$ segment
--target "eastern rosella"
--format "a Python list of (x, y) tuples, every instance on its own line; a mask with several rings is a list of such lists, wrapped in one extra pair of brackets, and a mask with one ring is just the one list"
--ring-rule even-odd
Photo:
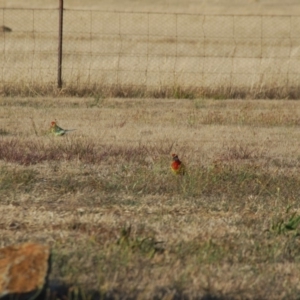
[(172, 158), (173, 160), (171, 164), (171, 170), (177, 175), (184, 175), (185, 173), (185, 167), (183, 163), (182, 163), (178, 157), (178, 155), (174, 154), (172, 154)]
[(52, 134), (54, 134), (56, 136), (61, 136), (68, 132), (73, 131), (76, 129), (69, 130), (65, 130), (58, 126), (55, 121), (52, 121), (51, 124), (50, 130)]

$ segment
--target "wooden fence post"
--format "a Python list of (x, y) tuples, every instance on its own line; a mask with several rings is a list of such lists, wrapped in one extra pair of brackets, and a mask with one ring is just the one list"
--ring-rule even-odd
[(62, 88), (62, 56), (63, 30), (63, 8), (64, 10), (63, 0), (59, 0), (59, 32), (58, 51), (58, 71), (57, 84), (58, 88)]

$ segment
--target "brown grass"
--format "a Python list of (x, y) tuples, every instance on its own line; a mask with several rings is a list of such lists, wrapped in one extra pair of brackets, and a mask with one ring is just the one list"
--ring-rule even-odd
[[(230, 99), (299, 99), (298, 72), (298, 39), (299, 25), (296, 17), (257, 15), (248, 16), (238, 15), (206, 15), (203, 11), (199, 14), (131, 13), (112, 12), (101, 7), (101, 10), (81, 10), (69, 9), (72, 4), (66, 4), (64, 24), (62, 75), (63, 89), (57, 89), (57, 32), (53, 23), (59, 24), (57, 10), (29, 10), (2, 9), (3, 20), (13, 28), (12, 32), (2, 34), (3, 44), (3, 59), (1, 63), (2, 73), (0, 91), (1, 96), (52, 96), (77, 97), (166, 98), (189, 99), (197, 98)], [(134, 3), (140, 6), (144, 3)]]
[[(156, 1), (144, 0), (135, 1), (129, 0), (117, 0), (113, 1), (107, 0), (103, 0), (100, 5), (99, 2), (95, 0), (87, 0), (85, 3), (69, 1), (65, 1), (65, 7), (69, 9), (98, 9), (114, 11), (121, 11), (168, 12), (180, 12), (206, 14), (236, 14), (255, 15), (259, 14), (278, 15), (299, 15), (299, 7), (295, 1), (289, 1), (283, 2), (279, 0), (275, 0), (271, 2), (264, 0), (254, 0), (241, 3), (231, 0), (214, 1), (204, 2), (196, 2), (192, 0), (184, 0), (172, 2), (165, 0)], [(12, 0), (8, 3), (4, 0), (0, 0), (1, 7), (10, 7), (43, 8), (57, 8), (57, 0), (46, 0), (42, 2), (35, 0), (26, 1), (26, 2), (19, 0)]]
[[(95, 290), (105, 297), (132, 299), (201, 299), (209, 296), (216, 299), (295, 299), (299, 293), (298, 283), (300, 254), (299, 235), (300, 212), (299, 199), (300, 141), (298, 137), (300, 107), (298, 101), (286, 100), (208, 100), (203, 98), (182, 100), (170, 99), (120, 99), (96, 97), (86, 98), (15, 98), (0, 98), (1, 115), (0, 120), (0, 168), (1, 218), (0, 223), (1, 237), (0, 246), (27, 241), (35, 241), (50, 245), (53, 253), (51, 279), (60, 280), (84, 291)], [(177, 177), (170, 173), (170, 155), (176, 152), (188, 168), (186, 176)], [(54, 118), (62, 128), (77, 130), (61, 137), (53, 137), (47, 133), (50, 123)]]
[(61, 89), (57, 88), (56, 82), (44, 84), (36, 83), (29, 84), (25, 83), (5, 83), (0, 86), (0, 94), (4, 97), (14, 97), (18, 96), (25, 97), (87, 97), (110, 98), (159, 98), (186, 99), (209, 98), (218, 100), (231, 99), (287, 99), (294, 100), (299, 99), (300, 95), (300, 90), (298, 86), (279, 86), (275, 83), (266, 85), (263, 87), (258, 87), (220, 86), (212, 88), (208, 87), (182, 86), (178, 85), (172, 86), (171, 85), (156, 87), (148, 87), (141, 85), (120, 85), (82, 84), (67, 84)]

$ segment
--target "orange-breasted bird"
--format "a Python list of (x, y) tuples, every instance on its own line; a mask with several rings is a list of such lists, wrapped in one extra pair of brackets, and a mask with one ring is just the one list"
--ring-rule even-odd
[(183, 163), (182, 163), (178, 157), (178, 155), (174, 154), (172, 154), (172, 160), (173, 160), (171, 164), (171, 170), (177, 175), (184, 175), (185, 173), (185, 167)]
[(65, 130), (58, 126), (56, 122), (52, 120), (50, 128), (51, 133), (55, 135), (56, 136), (61, 136), (68, 132), (73, 131), (76, 129), (69, 130)]

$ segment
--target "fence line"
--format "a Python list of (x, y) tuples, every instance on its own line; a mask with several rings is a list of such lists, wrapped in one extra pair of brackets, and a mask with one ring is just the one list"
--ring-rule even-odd
[[(260, 89), (278, 87), (292, 88), (298, 86), (300, 71), (300, 16), (253, 16), (231, 15), (198, 15), (188, 14), (138, 13), (78, 10), (64, 10), (63, 21), (62, 83), (57, 84), (83, 86), (132, 86), (152, 88), (171, 87), (177, 86), (186, 87), (215, 88), (222, 87), (228, 88), (243, 87), (250, 89)], [(0, 9), (0, 22), (13, 30), (0, 32), (0, 51), (1, 85), (22, 83), (30, 85), (39, 84), (56, 85), (58, 49), (59, 15), (58, 10), (12, 9)]]

